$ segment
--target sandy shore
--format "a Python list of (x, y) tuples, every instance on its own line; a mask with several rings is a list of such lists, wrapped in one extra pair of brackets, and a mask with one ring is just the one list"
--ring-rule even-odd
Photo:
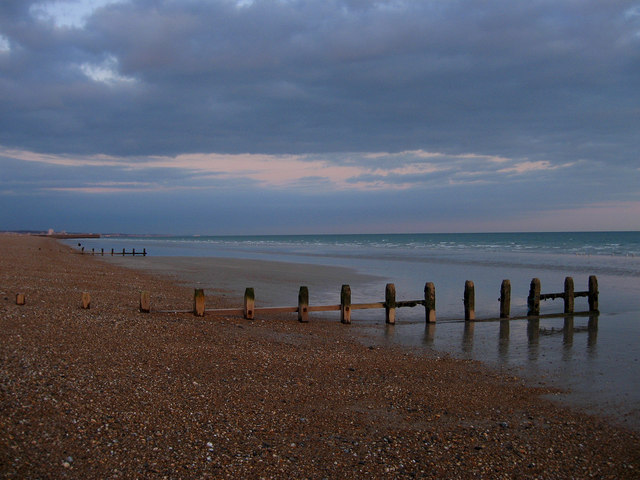
[[(292, 317), (259, 319), (251, 322), (236, 318), (199, 318), (186, 314), (138, 314), (138, 291), (149, 290), (156, 308), (190, 308), (192, 291), (158, 276), (128, 270), (76, 253), (48, 238), (0, 235), (0, 472), (4, 478), (589, 478), (637, 478), (640, 467), (640, 436), (539, 398), (546, 390), (527, 387), (520, 379), (502, 376), (474, 362), (418, 355), (404, 350), (363, 345), (352, 337), (351, 327), (320, 322), (299, 325)], [(92, 295), (92, 309), (80, 309), (80, 292), (87, 291)], [(14, 305), (17, 291), (26, 294), (25, 306)]]

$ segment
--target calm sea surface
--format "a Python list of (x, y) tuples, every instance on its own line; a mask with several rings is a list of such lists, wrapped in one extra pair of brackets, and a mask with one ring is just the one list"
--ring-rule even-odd
[[(353, 311), (353, 322), (359, 324), (366, 341), (396, 343), (482, 361), (572, 391), (556, 399), (580, 405), (590, 411), (607, 414), (634, 428), (640, 428), (640, 232), (581, 232), (571, 233), (403, 234), (369, 235), (216, 236), (206, 237), (108, 237), (80, 240), (85, 249), (146, 249), (150, 256), (239, 258), (348, 267), (366, 275), (367, 280), (351, 286), (353, 303), (383, 300), (385, 283), (395, 283), (398, 300), (422, 299), (425, 281), (434, 282), (436, 289), (438, 324), (425, 326), (423, 308), (398, 309), (396, 326), (384, 326), (384, 313), (380, 311)], [(588, 275), (598, 275), (601, 315), (545, 319), (537, 321), (520, 320), (464, 323), (462, 298), (465, 279), (474, 281), (476, 293), (476, 314), (479, 319), (497, 317), (500, 283), (510, 278), (512, 286), (512, 316), (526, 315), (526, 302), (531, 278), (540, 278), (543, 293), (562, 292), (565, 275), (574, 277), (576, 291), (587, 290)], [(342, 279), (337, 278), (311, 292), (311, 304), (337, 304)], [(542, 302), (542, 313), (563, 312), (562, 300)], [(295, 305), (298, 298), (271, 298), (266, 305)], [(576, 298), (576, 312), (587, 310), (586, 298)], [(300, 278), (298, 284), (305, 285), (305, 278)], [(259, 285), (253, 285), (259, 298)]]

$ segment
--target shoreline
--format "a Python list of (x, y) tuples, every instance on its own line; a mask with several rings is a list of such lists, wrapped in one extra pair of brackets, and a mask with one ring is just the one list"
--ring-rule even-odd
[[(528, 387), (522, 380), (499, 373), (477, 362), (411, 352), (406, 349), (363, 344), (354, 338), (353, 329), (327, 328), (324, 322), (301, 324), (290, 318), (274, 316), (249, 322), (236, 318), (202, 319), (187, 315), (137, 313), (137, 291), (151, 289), (154, 305), (190, 304), (193, 291), (160, 276), (122, 268), (87, 256), (73, 255), (68, 247), (45, 238), (0, 237), (5, 254), (0, 259), (2, 324), (0, 349), (3, 409), (1, 414), (0, 469), (6, 477), (65, 476), (70, 478), (105, 477), (260, 478), (306, 477), (359, 478), (440, 478), (444, 476), (546, 477), (589, 476), (635, 478), (640, 464), (639, 434), (540, 398), (553, 389)], [(79, 309), (81, 291), (92, 292), (92, 309)], [(26, 306), (16, 306), (11, 295), (21, 290), (27, 296)], [(210, 298), (225, 307), (226, 298)]]
[(355, 268), (289, 262), (220, 257), (143, 257), (127, 258), (115, 257), (102, 257), (98, 259), (124, 268), (163, 276), (185, 287), (204, 288), (205, 292), (224, 298), (238, 306), (242, 305), (244, 292), (247, 287), (254, 288), (256, 295), (256, 304), (266, 306), (297, 305), (298, 288), (303, 285), (308, 286), (313, 304), (318, 304), (322, 302), (339, 303), (340, 285), (349, 283), (355, 291), (359, 286), (385, 281), (381, 277), (359, 273)]
[[(524, 377), (530, 385), (544, 385), (562, 390), (566, 393), (553, 395), (552, 400), (608, 419), (615, 423), (640, 432), (640, 385), (628, 379), (640, 378), (640, 367), (635, 360), (640, 353), (640, 348), (630, 340), (637, 337), (640, 311), (621, 314), (610, 313), (611, 302), (606, 303), (605, 312), (595, 316), (579, 309), (587, 300), (581, 298), (576, 315), (567, 318), (561, 313), (562, 305), (557, 305), (554, 313), (532, 321), (514, 314), (506, 321), (480, 313), (474, 323), (464, 323), (461, 305), (458, 316), (437, 311), (437, 324), (425, 325), (423, 306), (397, 309), (395, 326), (384, 325), (384, 309), (353, 310), (350, 334), (361, 342), (373, 342), (385, 348), (391, 345), (414, 350), (427, 355), (450, 355), (456, 358), (481, 361), (490, 368)], [(242, 309), (245, 287), (254, 287), (257, 306), (296, 307), (299, 285), (309, 286), (311, 305), (338, 305), (341, 283), (351, 285), (353, 303), (384, 301), (385, 277), (361, 274), (351, 268), (287, 262), (216, 257), (140, 257), (136, 258), (104, 257), (105, 262), (166, 276), (185, 286), (204, 288), (207, 296), (223, 299), (230, 308)], [(323, 322), (327, 328), (346, 329), (339, 322), (339, 312), (312, 312), (311, 321)], [(407, 295), (404, 288), (397, 288), (398, 300), (420, 299), (421, 294)], [(442, 305), (443, 290), (437, 285), (438, 297), (437, 304)], [(612, 284), (606, 279), (601, 290), (609, 292)], [(283, 314), (283, 318), (295, 321), (295, 314)], [(457, 295), (454, 291), (450, 296), (457, 302)]]

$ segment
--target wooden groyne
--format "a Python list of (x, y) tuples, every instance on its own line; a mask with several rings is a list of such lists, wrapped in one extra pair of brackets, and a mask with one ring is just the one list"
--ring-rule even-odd
[[(134, 248), (130, 252), (123, 248), (121, 251), (112, 249), (110, 251), (110, 256), (124, 256), (128, 255), (133, 256), (139, 255), (140, 256), (146, 256), (147, 254), (146, 247), (141, 251), (136, 252)], [(105, 249), (101, 248), (99, 251), (94, 248), (91, 249), (91, 251), (85, 250), (85, 247), (81, 247), (80, 253), (82, 254), (105, 256)]]
[(574, 313), (574, 303), (576, 297), (588, 297), (589, 312), (598, 312), (598, 284), (596, 275), (589, 276), (588, 287), (587, 291), (574, 292), (574, 282), (572, 277), (566, 277), (564, 284), (564, 291), (557, 293), (550, 293), (544, 294), (540, 293), (541, 287), (539, 279), (535, 278), (531, 281), (528, 299), (528, 315), (532, 316), (536, 316), (540, 314), (540, 301), (551, 300), (560, 298), (564, 300), (564, 309), (563, 313), (568, 314)]
[[(385, 287), (385, 301), (365, 303), (352, 303), (350, 285), (342, 285), (340, 293), (340, 303), (329, 305), (309, 305), (309, 287), (301, 286), (299, 290), (297, 306), (255, 307), (255, 292), (253, 288), (246, 288), (243, 307), (229, 308), (207, 309), (204, 289), (194, 289), (193, 309), (181, 310), (153, 310), (154, 313), (191, 313), (200, 317), (207, 315), (220, 316), (241, 316), (246, 319), (254, 319), (257, 313), (296, 313), (300, 322), (309, 322), (309, 313), (318, 312), (340, 311), (340, 323), (349, 324), (352, 320), (352, 310), (385, 309), (385, 324), (396, 324), (396, 309), (422, 306), (425, 310), (425, 322), (429, 324), (436, 322), (436, 299), (435, 286), (431, 281), (425, 284), (423, 298), (411, 300), (397, 300), (395, 285), (389, 282)], [(535, 277), (531, 282), (527, 305), (527, 315), (523, 317), (510, 317), (511, 285), (510, 280), (503, 280), (500, 289), (499, 308), (498, 317), (481, 319), (482, 321), (524, 318), (556, 317), (577, 314), (598, 314), (598, 282), (596, 276), (591, 275), (588, 282), (588, 290), (575, 292), (573, 277), (565, 277), (564, 291), (556, 293), (541, 293), (541, 281)], [(464, 311), (464, 321), (469, 322), (478, 321), (475, 312), (475, 287), (472, 281), (466, 280), (464, 287), (463, 297)], [(563, 299), (564, 307), (562, 312), (540, 315), (540, 301)], [(140, 294), (139, 311), (143, 313), (152, 313), (150, 292), (144, 290)], [(575, 297), (588, 297), (588, 311), (575, 312)], [(83, 309), (90, 309), (91, 299), (89, 292), (82, 292), (81, 305)], [(16, 305), (23, 305), (27, 302), (24, 293), (16, 293)], [(130, 254), (136, 254), (134, 249)]]
[[(299, 287), (298, 304), (294, 306), (255, 307), (255, 292), (252, 287), (245, 290), (243, 307), (234, 308), (206, 309), (206, 301), (203, 289), (196, 289), (194, 293), (194, 307), (190, 310), (164, 310), (157, 313), (192, 313), (197, 316), (212, 315), (235, 315), (254, 320), (256, 313), (296, 313), (300, 322), (309, 322), (309, 313), (318, 312), (340, 311), (340, 323), (351, 324), (351, 315), (353, 310), (378, 309), (385, 309), (385, 324), (396, 324), (396, 309), (422, 306), (425, 310), (425, 323), (436, 323), (436, 298), (435, 287), (432, 282), (426, 282), (424, 289), (424, 298), (409, 300), (397, 300), (395, 286), (392, 282), (385, 286), (385, 301), (365, 303), (351, 303), (351, 289), (349, 285), (342, 285), (340, 293), (340, 304), (326, 305), (309, 305), (309, 289), (305, 286)], [(481, 319), (482, 321), (514, 318), (549, 317), (578, 313), (598, 313), (598, 284), (596, 276), (589, 276), (588, 290), (575, 292), (572, 277), (566, 277), (564, 291), (559, 293), (540, 293), (540, 280), (536, 278), (532, 279), (528, 301), (528, 310), (526, 317), (511, 317), (511, 284), (509, 280), (503, 280), (500, 289), (498, 317)], [(464, 285), (463, 300), (465, 322), (477, 321), (475, 310), (475, 289), (474, 282), (467, 280)], [(540, 301), (559, 299), (564, 299), (564, 308), (562, 312), (540, 315)], [(575, 297), (588, 297), (588, 311), (574, 312)], [(140, 299), (140, 312), (150, 313), (149, 292), (142, 292)]]

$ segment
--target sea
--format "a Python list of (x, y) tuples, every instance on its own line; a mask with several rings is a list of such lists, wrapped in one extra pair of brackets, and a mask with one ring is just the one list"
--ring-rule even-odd
[[(350, 282), (353, 303), (383, 302), (386, 283), (394, 283), (398, 301), (423, 299), (425, 282), (435, 283), (437, 324), (426, 325), (424, 307), (397, 309), (396, 325), (385, 325), (384, 310), (353, 310), (351, 327), (363, 341), (380, 345), (400, 344), (408, 348), (484, 362), (492, 367), (527, 378), (531, 383), (561, 388), (563, 392), (551, 395), (554, 401), (573, 405), (633, 429), (640, 430), (640, 231), (622, 232), (582, 232), (306, 235), (208, 236), (152, 236), (110, 235), (95, 239), (67, 240), (68, 244), (86, 251), (146, 249), (148, 259), (212, 257), (297, 264), (296, 275), (288, 278), (291, 289), (269, 290), (270, 298), (261, 299), (263, 305), (297, 305), (297, 287), (307, 283), (302, 265), (346, 268), (358, 274), (348, 278), (332, 278), (314, 282), (310, 294), (310, 305), (329, 305), (339, 303), (340, 286)], [(588, 277), (597, 275), (599, 290), (599, 315), (588, 314), (587, 298), (575, 299), (575, 315), (546, 317), (563, 311), (563, 299), (541, 301), (542, 319), (516, 318), (526, 316), (529, 287), (533, 278), (540, 279), (542, 294), (563, 292), (565, 276), (573, 277), (576, 292), (588, 290)], [(498, 321), (500, 286), (503, 279), (511, 281), (511, 320)], [(466, 280), (474, 281), (476, 322), (464, 322), (463, 293)], [(182, 271), (183, 282), (201, 283), (197, 270)], [(338, 312), (316, 314), (318, 321), (338, 322)], [(260, 299), (260, 286), (270, 281), (256, 277), (252, 285)], [(241, 301), (244, 288), (229, 293)], [(137, 259), (120, 259), (135, 267)]]

